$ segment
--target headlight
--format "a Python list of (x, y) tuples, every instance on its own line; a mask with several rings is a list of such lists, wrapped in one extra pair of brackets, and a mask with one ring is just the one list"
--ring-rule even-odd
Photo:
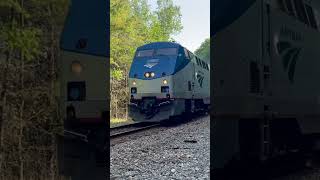
[(136, 85), (136, 81), (134, 81), (131, 83), (135, 86)]
[(155, 73), (153, 72), (151, 72), (151, 77), (154, 77), (155, 75)]
[(73, 63), (72, 61), (71, 67), (71, 71), (74, 73), (81, 73), (82, 71), (82, 65), (79, 63), (81, 62), (75, 61)]
[(150, 73), (146, 72), (148, 73), (145, 73), (145, 77), (149, 78), (150, 77)]
[(163, 84), (168, 84), (168, 82), (165, 78), (163, 81)]

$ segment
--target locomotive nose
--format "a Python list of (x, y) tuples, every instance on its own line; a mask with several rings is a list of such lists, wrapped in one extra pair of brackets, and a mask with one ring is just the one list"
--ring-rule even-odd
[(145, 97), (155, 97), (158, 99), (162, 99), (170, 97), (170, 94), (172, 90), (172, 83), (170, 75), (165, 77), (150, 80), (134, 79), (129, 79), (129, 91), (131, 95), (131, 99), (141, 99)]

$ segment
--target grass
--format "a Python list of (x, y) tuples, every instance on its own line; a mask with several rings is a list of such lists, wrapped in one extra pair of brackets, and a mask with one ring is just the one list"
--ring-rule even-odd
[(123, 118), (111, 118), (110, 123), (110, 127), (121, 126), (119, 125), (127, 124), (133, 122), (132, 120)]

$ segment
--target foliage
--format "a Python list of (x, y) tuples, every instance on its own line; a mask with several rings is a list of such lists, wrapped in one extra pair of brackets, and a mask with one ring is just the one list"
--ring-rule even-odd
[(180, 8), (174, 5), (172, 0), (157, 0), (157, 9), (152, 12), (147, 0), (110, 0), (110, 17), (111, 21), (110, 34), (111, 34), (110, 49), (111, 83), (111, 117), (118, 118), (119, 116), (122, 118), (126, 117), (127, 112), (126, 105), (128, 101), (127, 78), (130, 64), (131, 64), (136, 48), (146, 43), (158, 41), (170, 41), (171, 36), (181, 31), (182, 27), (181, 22), (181, 17)]
[(58, 113), (58, 103), (55, 99), (54, 91), (54, 87), (57, 70), (58, 45), (58, 41), (68, 6), (69, 0), (1, 0), (0, 3), (0, 107), (0, 179), (58, 179), (57, 164), (56, 135), (62, 131), (62, 121), (60, 121)]
[(111, 128), (114, 127), (123, 125), (133, 123), (133, 122), (132, 120), (123, 118), (124, 119), (117, 118), (114, 118), (110, 119), (110, 126)]
[(14, 23), (12, 28), (8, 28), (8, 26), (4, 26), (1, 30), (2, 33), (1, 36), (3, 40), (6, 44), (5, 45), (4, 51), (20, 50), (21, 53), (26, 60), (31, 60), (38, 56), (40, 52), (40, 39), (39, 37), (41, 33), (42, 32), (38, 29), (30, 27), (31, 28), (21, 28), (17, 27), (16, 23)]
[(174, 5), (172, 0), (157, 0), (158, 8), (156, 14), (157, 14), (160, 25), (160, 30), (159, 34), (161, 34), (162, 35), (164, 39), (169, 39), (171, 34), (175, 34), (181, 30), (182, 28), (182, 26), (180, 20), (181, 18), (180, 7)]
[(204, 43), (203, 41), (202, 43), (198, 49), (196, 49), (195, 53), (198, 57), (199, 55), (199, 58), (203, 59), (210, 60), (210, 38), (206, 38), (208, 39), (205, 39)]

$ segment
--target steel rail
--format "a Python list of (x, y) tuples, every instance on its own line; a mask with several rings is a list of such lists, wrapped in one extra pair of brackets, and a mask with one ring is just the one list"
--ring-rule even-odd
[[(159, 123), (155, 123), (157, 124), (148, 125), (142, 126), (144, 127), (139, 127), (129, 130), (121, 132), (115, 133), (111, 133), (113, 129), (112, 127), (110, 130), (110, 138), (113, 138), (127, 135), (137, 132), (149, 129), (155, 127), (159, 126), (161, 124)], [(115, 128), (118, 129), (122, 129), (122, 128), (124, 129), (130, 127), (135, 127), (133, 126), (125, 125), (122, 127)]]

